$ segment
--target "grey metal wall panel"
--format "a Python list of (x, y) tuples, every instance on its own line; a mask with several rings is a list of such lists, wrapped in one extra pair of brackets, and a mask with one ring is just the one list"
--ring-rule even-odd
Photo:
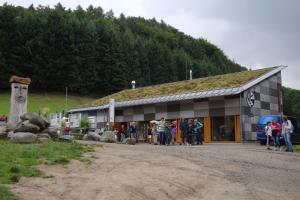
[(193, 104), (194, 103), (181, 103), (180, 106), (180, 110), (182, 111), (186, 111), (193, 110), (194, 109)]
[(225, 108), (210, 108), (209, 111), (209, 115), (212, 116), (225, 116)]
[(116, 116), (115, 118), (115, 122), (123, 122), (124, 120), (124, 116)]
[(133, 116), (133, 121), (144, 121), (144, 114), (136, 114), (134, 115)]
[(133, 115), (125, 115), (124, 117), (124, 121), (129, 122), (133, 121)]
[(183, 110), (181, 111), (180, 112), (180, 118), (193, 118), (195, 115), (194, 110), (189, 110), (185, 111), (187, 110)]
[(144, 120), (147, 121), (155, 120), (156, 118), (155, 117), (155, 113), (146, 113), (148, 114), (144, 114)]
[(155, 113), (155, 105), (145, 105), (144, 108), (144, 113), (146, 114), (151, 113)]
[(207, 101), (205, 102), (198, 102), (194, 103), (194, 110), (208, 109), (206, 110), (208, 110), (209, 105)]
[(209, 109), (198, 109), (200, 110), (195, 110), (194, 112), (194, 116), (197, 117), (208, 117), (209, 115)]
[(225, 110), (225, 114), (226, 116), (235, 115), (240, 115), (240, 107), (226, 107)]
[(135, 115), (139, 115), (144, 114), (144, 110), (143, 106), (137, 106), (133, 107), (133, 114)]
[(160, 113), (167, 112), (167, 104), (158, 104), (156, 105), (155, 106), (155, 111), (156, 113)]
[(167, 115), (167, 119), (175, 119), (180, 117), (180, 112), (179, 111), (177, 112), (168, 112)]

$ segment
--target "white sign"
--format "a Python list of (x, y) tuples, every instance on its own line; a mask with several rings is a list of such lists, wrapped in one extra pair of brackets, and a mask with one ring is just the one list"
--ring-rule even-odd
[(114, 123), (115, 109), (115, 100), (114, 99), (110, 99), (109, 102), (109, 121), (110, 123)]
[(255, 100), (254, 92), (250, 91), (251, 92), (248, 92), (246, 101), (247, 101), (248, 106), (251, 108), (254, 106)]

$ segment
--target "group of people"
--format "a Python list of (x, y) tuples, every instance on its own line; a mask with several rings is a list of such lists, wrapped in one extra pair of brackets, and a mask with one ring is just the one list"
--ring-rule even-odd
[(292, 142), (291, 139), (291, 135), (293, 132), (293, 126), (290, 120), (285, 116), (283, 119), (282, 127), (274, 118), (272, 121), (273, 122), (267, 122), (265, 129), (265, 133), (267, 138), (266, 145), (267, 145), (267, 149), (270, 150), (270, 139), (273, 138), (274, 143), (275, 151), (279, 151), (280, 149), (280, 137), (283, 136), (285, 143), (286, 148), (285, 151), (292, 152), (293, 152)]
[[(150, 144), (161, 145), (166, 145), (175, 144), (176, 142), (177, 124), (175, 120), (170, 122), (166, 120), (163, 116), (159, 121), (154, 120), (150, 121), (144, 135), (144, 141)], [(181, 138), (180, 145), (190, 145), (203, 144), (203, 124), (196, 119), (182, 119), (180, 124)], [(127, 130), (124, 124), (120, 125), (122, 126), (116, 131), (116, 137), (117, 141), (123, 143), (125, 138), (134, 138), (138, 141), (138, 136), (137, 132), (136, 123), (134, 122), (130, 122)]]

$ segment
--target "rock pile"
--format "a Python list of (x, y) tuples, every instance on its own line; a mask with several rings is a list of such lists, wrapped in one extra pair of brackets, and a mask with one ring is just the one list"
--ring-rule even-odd
[(52, 138), (58, 138), (57, 129), (50, 127), (49, 128), (50, 124), (46, 118), (35, 113), (26, 113), (20, 116), (21, 122), (17, 124), (16, 128), (9, 134), (8, 135), (11, 141), (19, 143), (32, 143), (37, 141), (42, 142), (46, 142), (50, 140)]
[(99, 129), (96, 129), (95, 132), (89, 132), (83, 136), (83, 140), (99, 141), (104, 142), (112, 143), (116, 142), (115, 133), (114, 131), (104, 131), (102, 134)]

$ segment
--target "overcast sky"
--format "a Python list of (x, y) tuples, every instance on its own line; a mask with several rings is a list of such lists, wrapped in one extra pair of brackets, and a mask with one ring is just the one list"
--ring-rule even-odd
[[(300, 1), (296, 0), (78, 0), (74, 1), (70, 0), (60, 0), (63, 6), (67, 8), (75, 8), (80, 4), (84, 9), (89, 5), (100, 6), (106, 11), (112, 9), (117, 17), (121, 12), (126, 16), (141, 16), (147, 18), (155, 18), (173, 26), (183, 32), (197, 38), (201, 37), (206, 39), (221, 48), (229, 58), (242, 65), (253, 69), (272, 66), (283, 65), (289, 66), (283, 73), (283, 85), (294, 88), (300, 89)], [(15, 5), (19, 5), (27, 7), (32, 3), (36, 6), (40, 5), (48, 5), (52, 6), (56, 4), (58, 0), (0, 0), (1, 5), (5, 2)]]

